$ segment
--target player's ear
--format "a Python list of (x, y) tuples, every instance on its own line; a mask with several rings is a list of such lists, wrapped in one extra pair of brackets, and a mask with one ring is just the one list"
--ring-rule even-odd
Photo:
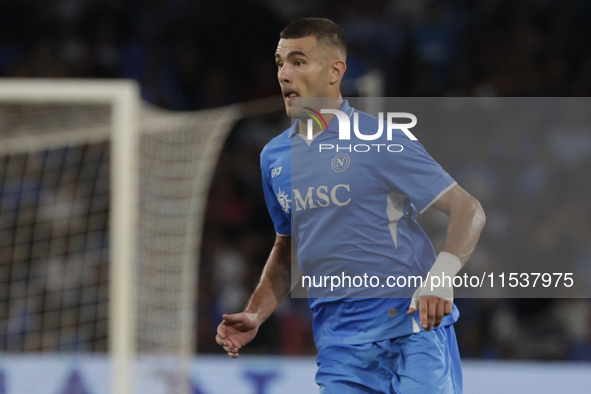
[(330, 79), (330, 83), (333, 84), (339, 82), (342, 78), (345, 72), (347, 67), (345, 62), (342, 60), (334, 60), (332, 63)]

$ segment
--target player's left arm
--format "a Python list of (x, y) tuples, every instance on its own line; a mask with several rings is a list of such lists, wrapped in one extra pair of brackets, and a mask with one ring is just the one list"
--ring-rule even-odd
[[(473, 252), (477, 243), (486, 220), (484, 211), (478, 200), (472, 196), (457, 184), (435, 202), (433, 206), (439, 210), (449, 215), (446, 239), (441, 251), (429, 274), (436, 275), (444, 274), (452, 277), (462, 268)], [(420, 314), (421, 326), (428, 331), (433, 327), (437, 327), (445, 315), (450, 314), (452, 310), (453, 294), (453, 288), (437, 288), (432, 293), (429, 287), (419, 288), (407, 314), (413, 314), (418, 307)]]
[(441, 251), (455, 255), (459, 258), (463, 266), (472, 254), (475, 248), (486, 221), (485, 213), (478, 200), (471, 195), (458, 185), (457, 184), (437, 200), (433, 205), (437, 209), (449, 215), (446, 239)]

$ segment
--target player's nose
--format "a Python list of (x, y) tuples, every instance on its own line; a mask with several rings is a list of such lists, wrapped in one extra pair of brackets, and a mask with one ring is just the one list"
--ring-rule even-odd
[(278, 79), (281, 84), (288, 84), (292, 82), (291, 71), (290, 73), (289, 66), (285, 65), (279, 69), (278, 74)]

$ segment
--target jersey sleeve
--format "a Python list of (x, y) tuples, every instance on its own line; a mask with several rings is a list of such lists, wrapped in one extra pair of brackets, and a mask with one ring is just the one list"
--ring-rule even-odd
[(283, 210), (273, 190), (269, 172), (269, 166), (265, 164), (264, 154), (264, 150), (261, 154), (261, 166), (263, 190), (266, 204), (277, 234), (286, 236), (291, 235), (291, 225), (290, 214), (286, 214)]
[(426, 151), (424, 147), (417, 141), (406, 140), (399, 143), (403, 146), (402, 152), (392, 153), (388, 152), (386, 161), (388, 165), (383, 167), (381, 177), (387, 189), (407, 196), (421, 214), (457, 183)]

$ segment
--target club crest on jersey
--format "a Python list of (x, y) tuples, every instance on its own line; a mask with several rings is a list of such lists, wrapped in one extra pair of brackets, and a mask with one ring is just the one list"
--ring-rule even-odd
[(344, 153), (339, 153), (332, 159), (331, 166), (334, 172), (342, 172), (346, 170), (349, 166), (351, 161), (348, 155)]
[(289, 197), (288, 196), (285, 191), (283, 191), (280, 187), (276, 196), (281, 208), (286, 214), (290, 214), (290, 204), (292, 200), (287, 198)]

